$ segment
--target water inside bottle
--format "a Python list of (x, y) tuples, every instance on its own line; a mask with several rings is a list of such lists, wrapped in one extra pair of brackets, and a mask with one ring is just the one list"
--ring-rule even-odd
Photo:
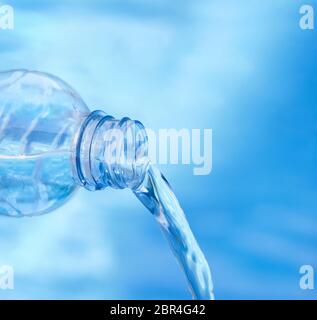
[(150, 212), (154, 215), (169, 243), (170, 247), (185, 275), (187, 279), (190, 290), (194, 299), (210, 300), (214, 300), (213, 286), (210, 269), (205, 257), (198, 244), (191, 230), (184, 213), (168, 182), (165, 178), (155, 166), (149, 164), (147, 175), (143, 183), (134, 193)]
[(71, 164), (69, 160), (70, 156), (69, 152), (49, 152), (40, 154), (30, 155), (5, 156), (0, 154), (0, 215), (4, 215), (14, 217), (18, 217), (38, 215), (54, 210), (68, 200), (77, 187), (73, 180)]

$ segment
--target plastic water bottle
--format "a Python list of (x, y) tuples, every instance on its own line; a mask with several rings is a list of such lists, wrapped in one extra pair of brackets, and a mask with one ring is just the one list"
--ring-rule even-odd
[(75, 91), (63, 81), (49, 74), (22, 70), (15, 70), (0, 73), (0, 214), (14, 217), (38, 215), (51, 211), (66, 202), (80, 185), (90, 190), (99, 190), (110, 186), (114, 188), (130, 188), (157, 220), (170, 245), (171, 249), (183, 270), (194, 298), (199, 299), (214, 299), (213, 286), (209, 266), (191, 230), (184, 213), (167, 181), (156, 168), (149, 164), (147, 153), (148, 142), (145, 129), (141, 123), (127, 118), (117, 120), (101, 111), (90, 112), (86, 105)]
[(15, 70), (0, 73), (0, 214), (11, 216), (27, 216), (43, 214), (57, 208), (70, 198), (79, 185), (91, 190), (103, 189), (109, 186), (116, 188), (135, 188), (143, 181), (147, 162), (147, 138), (143, 125), (139, 122), (125, 118), (119, 121), (101, 111), (90, 112), (88, 108), (77, 93), (67, 84), (58, 78), (45, 73), (23, 70)]

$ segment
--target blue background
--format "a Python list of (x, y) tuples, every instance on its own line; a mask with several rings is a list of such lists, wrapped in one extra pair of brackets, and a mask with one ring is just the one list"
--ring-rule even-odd
[[(304, 31), (299, 28), (299, 6), (309, 3), (317, 7), (317, 1), (273, 0), (261, 1), (113, 0), (68, 1), (54, 0), (5, 1), (15, 8), (15, 30), (0, 30), (0, 69), (25, 68), (50, 72), (70, 83), (82, 96), (91, 109), (99, 108), (119, 118), (126, 116), (140, 120), (150, 128), (213, 128), (213, 170), (209, 176), (194, 176), (190, 165), (160, 166), (172, 184), (212, 268), (216, 299), (246, 298), (317, 298), (317, 289), (304, 291), (299, 288), (299, 266), (309, 264), (317, 268), (317, 216), (316, 207), (317, 185), (317, 113), (316, 104), (317, 30)], [(65, 206), (48, 215), (36, 218), (12, 219), (0, 217), (0, 265), (9, 264), (15, 268), (15, 289), (11, 291), (0, 290), (0, 298), (95, 298), (99, 299), (118, 298), (126, 299), (135, 298), (190, 298), (185, 281), (155, 221), (129, 191), (109, 190), (101, 192), (79, 191)]]

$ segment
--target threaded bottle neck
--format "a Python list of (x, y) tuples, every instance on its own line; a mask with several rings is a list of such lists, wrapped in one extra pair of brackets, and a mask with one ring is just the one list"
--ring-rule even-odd
[(146, 173), (148, 162), (148, 141), (145, 129), (142, 123), (125, 118), (117, 120), (101, 111), (94, 111), (85, 118), (75, 139), (74, 145), (73, 156), (74, 177), (79, 184), (89, 190), (97, 190), (106, 188), (108, 186), (115, 188), (127, 188), (136, 189), (143, 181)]

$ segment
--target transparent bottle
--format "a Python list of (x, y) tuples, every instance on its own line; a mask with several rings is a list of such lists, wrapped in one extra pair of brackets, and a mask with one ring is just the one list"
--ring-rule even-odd
[(183, 211), (167, 181), (156, 168), (149, 164), (147, 153), (148, 143), (145, 129), (141, 123), (127, 118), (117, 120), (101, 111), (91, 112), (76, 92), (63, 81), (48, 74), (23, 70), (15, 70), (0, 73), (0, 214), (15, 217), (37, 215), (52, 211), (66, 202), (80, 185), (90, 190), (99, 190), (107, 187), (132, 189), (138, 198), (155, 217), (169, 242), (171, 248), (183, 270), (194, 298), (201, 299), (213, 299), (213, 288), (209, 266), (190, 228)]
[(90, 190), (104, 189), (108, 186), (116, 188), (135, 188), (142, 183), (145, 175), (147, 163), (147, 137), (143, 126), (140, 122), (127, 119), (117, 120), (101, 111), (90, 112), (88, 108), (77, 93), (67, 84), (58, 78), (45, 73), (23, 70), (14, 70), (0, 73), (0, 214), (11, 216), (28, 216), (37, 215), (52, 211), (67, 201), (80, 185)]

